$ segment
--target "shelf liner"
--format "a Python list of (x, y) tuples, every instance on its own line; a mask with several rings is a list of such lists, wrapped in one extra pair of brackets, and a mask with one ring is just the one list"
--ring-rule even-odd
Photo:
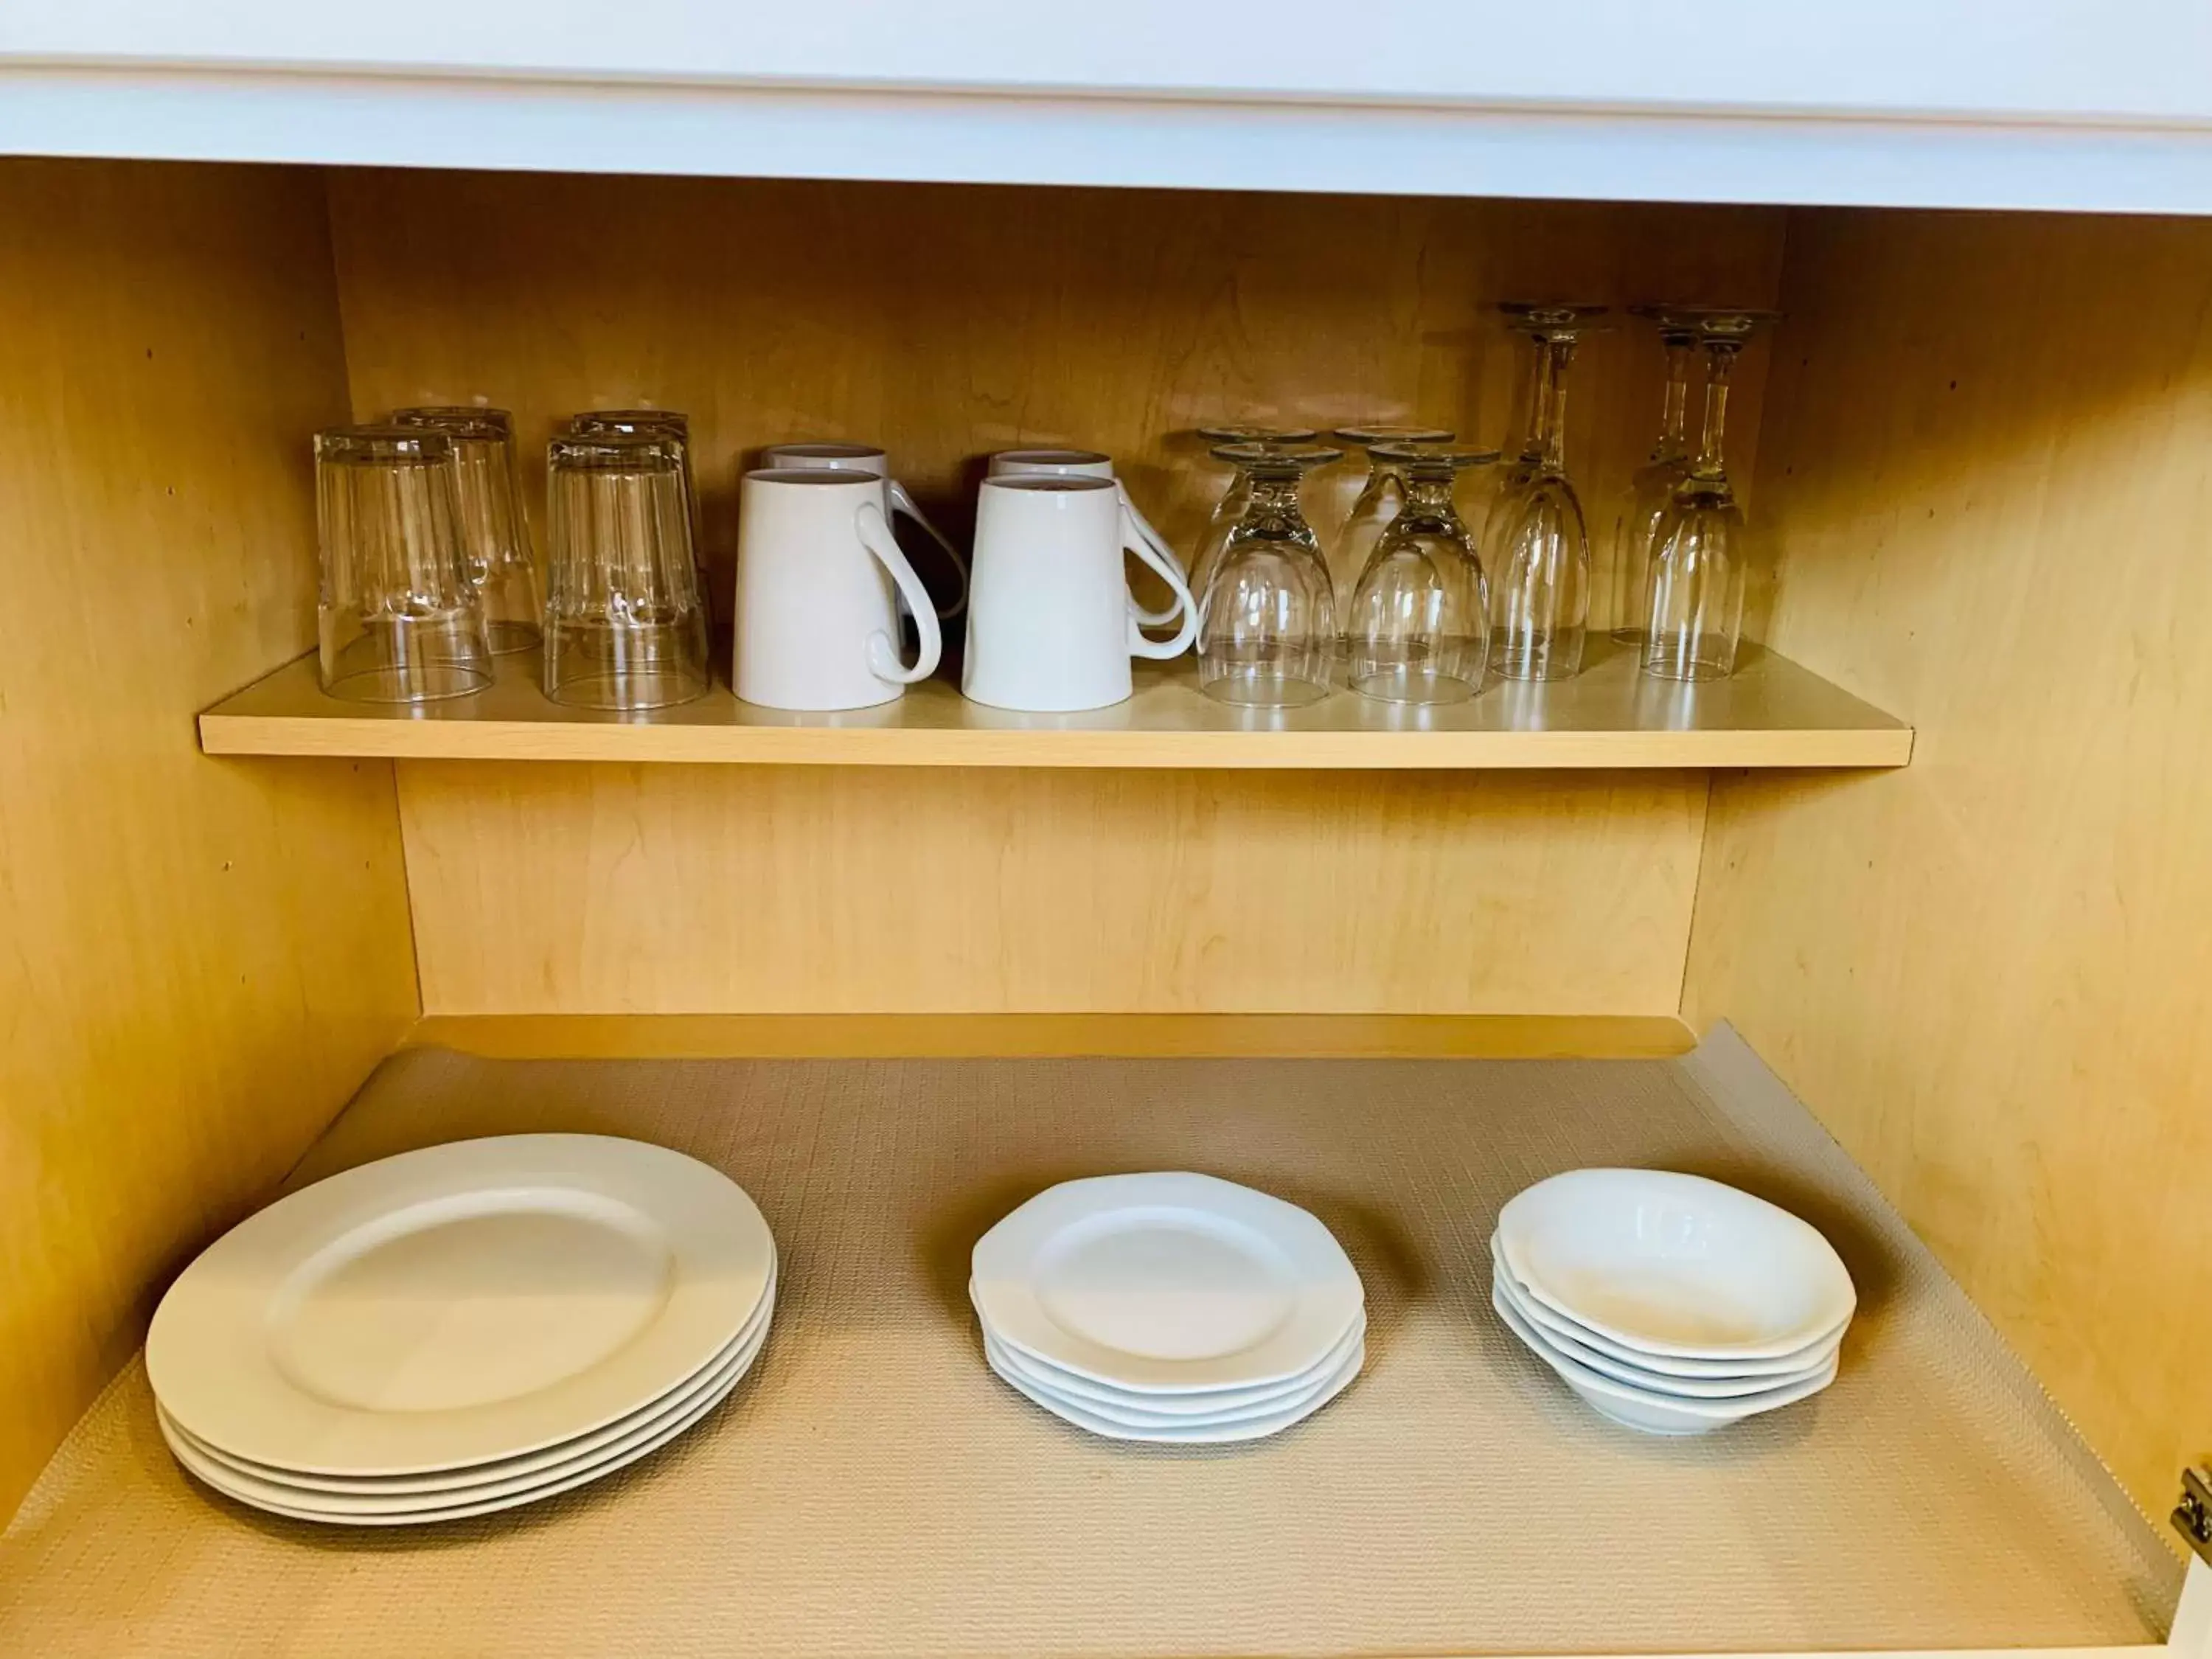
[[(142, 1364), (119, 1377), (70, 1436), (0, 1541), (0, 1652), (31, 1655), (1014, 1656), (1563, 1654), (2124, 1644), (2160, 1639), (2180, 1567), (1978, 1314), (1820, 1127), (1780, 1091), (1713, 1091), (1713, 1070), (1667, 1061), (961, 1060), (495, 1061), (416, 1049), (386, 1062), (295, 1176), (295, 1183), (401, 1149), (477, 1134), (555, 1129), (641, 1136), (725, 1169), (761, 1203), (784, 1253), (776, 1322), (758, 1368), (701, 1427), (627, 1472), (528, 1510), (424, 1529), (327, 1529), (258, 1515), (193, 1485), (162, 1448)], [(1337, 1232), (1367, 1286), (1367, 1364), (1358, 1382), (1313, 1419), (1270, 1441), (1226, 1448), (1139, 1448), (1092, 1439), (1024, 1402), (988, 1371), (964, 1290), (970, 1244), (997, 1218), (1048, 1183), (1086, 1174), (1182, 1167), (1249, 1182), (1309, 1207)], [(1502, 1328), (1488, 1308), (1486, 1239), (1502, 1201), (1536, 1178), (1589, 1164), (1664, 1166), (1730, 1179), (1803, 1213), (1837, 1242), (1862, 1294), (1838, 1383), (1813, 1401), (1693, 1441), (1639, 1437), (1593, 1416)]]

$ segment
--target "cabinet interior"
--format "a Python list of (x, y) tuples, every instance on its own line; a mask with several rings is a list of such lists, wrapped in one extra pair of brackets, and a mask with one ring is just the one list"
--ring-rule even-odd
[[(2191, 1174), (2212, 1161), (2212, 1051), (2197, 1007), (2212, 969), (2212, 226), (2178, 220), (16, 161), (0, 162), (0, 218), (37, 229), (0, 246), (0, 1008), (1, 1268), (6, 1279), (0, 1505), (12, 1502), (135, 1342), (157, 1285), (278, 1178), (414, 1023), (630, 1017), (1234, 1016), (1734, 1022), (1881, 1184), (2146, 1508), (2212, 1437), (2184, 1354), (2190, 1316), (2212, 1308), (2212, 1227)], [(1170, 539), (1192, 539), (1213, 482), (1188, 428), (1212, 419), (1439, 421), (1486, 443), (1504, 434), (1516, 366), (1492, 302), (1534, 295), (1778, 305), (1789, 319), (1738, 377), (1730, 453), (1766, 551), (1753, 633), (1917, 732), (1903, 770), (1275, 770), (753, 766), (203, 756), (193, 716), (313, 645), (315, 569), (307, 434), (402, 404), (485, 399), (515, 410), (527, 459), (572, 410), (648, 402), (690, 412), (714, 583), (726, 600), (739, 465), (761, 444), (811, 436), (879, 441), (927, 510), (961, 538), (982, 455), (1015, 445), (1104, 448)], [(1658, 347), (1626, 321), (1583, 350), (1570, 398), (1570, 448), (1593, 514), (1646, 448), (1658, 404)]]

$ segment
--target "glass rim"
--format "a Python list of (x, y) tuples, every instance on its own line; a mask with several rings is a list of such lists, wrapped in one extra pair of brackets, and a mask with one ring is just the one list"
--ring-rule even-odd
[(1405, 465), (1416, 472), (1427, 469), (1456, 472), (1462, 470), (1496, 463), (1503, 457), (1500, 448), (1450, 450), (1407, 444), (1379, 444), (1370, 451), (1371, 456)]
[(313, 434), (313, 453), (319, 463), (352, 465), (434, 465), (451, 463), (454, 455), (451, 437), (443, 430), (425, 427), (411, 427), (383, 422), (348, 424), (320, 429)]
[(1376, 424), (1373, 425), (1340, 427), (1333, 429), (1331, 435), (1336, 440), (1372, 451), (1379, 445), (1425, 443), (1441, 444), (1456, 441), (1457, 433), (1450, 428)]
[(1215, 444), (1264, 443), (1284, 445), (1312, 443), (1319, 437), (1318, 428), (1301, 427), (1278, 428), (1248, 425), (1201, 425), (1194, 428), (1196, 435)]
[(677, 410), (640, 409), (599, 409), (576, 412), (568, 418), (567, 434), (580, 436), (625, 435), (645, 435), (658, 432), (688, 441), (690, 430), (689, 414)]
[(596, 471), (654, 472), (680, 471), (681, 458), (668, 434), (580, 434), (571, 433), (556, 435), (547, 445), (548, 468), (558, 471)]
[(410, 428), (441, 431), (451, 436), (480, 440), (512, 440), (513, 416), (507, 409), (475, 405), (422, 405), (393, 409), (388, 423)]
[(1345, 453), (1340, 448), (1321, 446), (1285, 446), (1254, 442), (1218, 444), (1210, 453), (1215, 459), (1224, 460), (1255, 474), (1273, 471), (1282, 473), (1299, 473), (1341, 460)]

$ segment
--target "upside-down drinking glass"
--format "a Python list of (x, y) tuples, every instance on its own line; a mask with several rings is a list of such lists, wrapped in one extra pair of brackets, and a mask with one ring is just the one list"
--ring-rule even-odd
[(1207, 696), (1247, 707), (1282, 708), (1310, 703), (1327, 696), (1338, 633), (1332, 583), (1318, 544), (1300, 508), (1300, 484), (1307, 471), (1341, 459), (1338, 449), (1247, 443), (1222, 446), (1212, 453), (1238, 468), (1247, 479), (1247, 506), (1213, 565), (1199, 605), (1200, 684)]
[(451, 441), (441, 432), (388, 424), (337, 428), (316, 434), (314, 447), (321, 580), (319, 608), (319, 674), (323, 690), (333, 696), (363, 702), (416, 703), (468, 695), (492, 684), (491, 651), (462, 532), (459, 486)]
[(1601, 307), (1507, 307), (1510, 326), (1534, 339), (1540, 357), (1532, 401), (1534, 427), (1518, 466), (1527, 467), (1526, 483), (1509, 483), (1498, 502), (1504, 516), (1492, 539), (1492, 669), (1509, 679), (1537, 680), (1571, 678), (1581, 670), (1589, 600), (1590, 559), (1586, 525), (1579, 496), (1566, 471), (1564, 447), (1567, 379), (1576, 348)]
[(1660, 429), (1646, 461), (1634, 472), (1620, 500), (1611, 536), (1613, 584), (1611, 634), (1615, 641), (1633, 643), (1643, 640), (1650, 562), (1657, 551), (1659, 531), (1676, 489), (1688, 475), (1692, 458), (1686, 431), (1690, 375), (1698, 339), (1695, 313), (1674, 308), (1637, 307), (1631, 310), (1656, 324), (1664, 356), (1665, 369)]
[(1701, 315), (1698, 326), (1707, 363), (1704, 431), (1698, 456), (1662, 520), (1663, 542), (1652, 562), (1642, 668), (1656, 678), (1704, 681), (1733, 673), (1741, 639), (1747, 566), (1743, 515), (1725, 471), (1724, 447), (1727, 398), (1733, 371), (1746, 342), (1758, 326), (1774, 319), (1772, 312), (1713, 312)]
[(1366, 455), (1370, 469), (1347, 512), (1323, 549), (1334, 583), (1340, 618), (1346, 613), (1354, 590), (1382, 532), (1401, 509), (1406, 498), (1405, 464), (1392, 453), (1405, 446), (1437, 446), (1452, 444), (1457, 434), (1445, 427), (1373, 426), (1337, 428), (1331, 435), (1340, 443), (1362, 450)]
[[(1188, 570), (1194, 594), (1201, 592), (1213, 565), (1246, 510), (1249, 496), (1249, 477), (1243, 465), (1231, 461), (1231, 472), (1226, 487), (1212, 509)], [(1213, 447), (1207, 453), (1217, 460), (1222, 459), (1224, 447), (1255, 445), (1280, 449), (1311, 444), (1318, 434), (1312, 428), (1227, 425), (1197, 428), (1197, 434)]]
[(574, 706), (623, 711), (654, 708), (695, 699), (708, 689), (707, 623), (693, 556), (681, 451), (667, 436), (630, 435), (556, 437), (549, 447), (550, 549), (543, 688), (550, 700)]
[(1480, 691), (1490, 652), (1489, 586), (1477, 549), (1454, 503), (1455, 483), (1462, 470), (1496, 462), (1499, 453), (1425, 449), (1409, 445), (1376, 448), (1374, 458), (1401, 468), (1405, 503), (1378, 539), (1355, 588), (1344, 626), (1348, 684), (1363, 695), (1392, 702), (1428, 704), (1462, 701)]
[(678, 459), (681, 486), (693, 557), (696, 581), (702, 605), (706, 604), (710, 589), (706, 574), (703, 517), (696, 485), (688, 414), (677, 410), (650, 409), (617, 409), (585, 411), (571, 416), (568, 429), (572, 434), (586, 437), (658, 437), (671, 443)]
[(512, 417), (505, 410), (464, 406), (427, 406), (397, 410), (391, 417), (394, 424), (442, 432), (450, 441), (454, 457), (462, 539), (483, 610), (488, 638), (495, 654), (509, 654), (534, 649), (541, 641), (542, 593), (514, 450)]

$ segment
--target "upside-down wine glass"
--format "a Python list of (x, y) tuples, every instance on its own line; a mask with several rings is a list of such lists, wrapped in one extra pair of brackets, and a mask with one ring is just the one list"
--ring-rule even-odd
[(1645, 463), (1634, 472), (1620, 501), (1612, 536), (1613, 590), (1611, 635), (1615, 641), (1632, 644), (1644, 639), (1650, 564), (1657, 550), (1657, 535), (1676, 489), (1689, 475), (1692, 457), (1686, 434), (1689, 380), (1698, 341), (1696, 313), (1676, 308), (1635, 307), (1631, 311), (1656, 324), (1665, 358), (1665, 374), (1660, 430)]
[(1643, 669), (1654, 678), (1686, 681), (1723, 678), (1734, 672), (1741, 639), (1747, 565), (1743, 514), (1727, 475), (1724, 457), (1726, 407), (1730, 380), (1744, 344), (1759, 325), (1777, 319), (1773, 312), (1712, 312), (1700, 315), (1697, 325), (1707, 362), (1704, 428), (1699, 451), (1687, 478), (1678, 487), (1661, 528), (1664, 538), (1651, 564)]
[(1454, 503), (1455, 483), (1462, 470), (1496, 462), (1498, 451), (1449, 451), (1407, 446), (1383, 446), (1373, 452), (1378, 465), (1387, 461), (1401, 469), (1405, 504), (1382, 533), (1357, 584), (1344, 626), (1347, 683), (1362, 695), (1398, 703), (1431, 704), (1465, 700), (1480, 690), (1490, 652), (1489, 587), (1478, 550)]
[(1524, 459), (1528, 470), (1525, 484), (1508, 483), (1504, 520), (1492, 543), (1493, 562), (1492, 665), (1501, 676), (1522, 681), (1571, 678), (1581, 670), (1589, 599), (1590, 563), (1587, 529), (1579, 496), (1566, 472), (1564, 446), (1567, 375), (1577, 346), (1601, 307), (1508, 307), (1510, 326), (1535, 339), (1540, 359), (1532, 407), (1535, 423)]
[[(1193, 594), (1201, 593), (1212, 567), (1249, 505), (1249, 479), (1245, 467), (1234, 462), (1229, 483), (1210, 514), (1208, 523), (1188, 569)], [(1208, 454), (1220, 460), (1224, 447), (1252, 445), (1283, 449), (1311, 444), (1318, 434), (1314, 428), (1215, 425), (1196, 428), (1196, 434), (1212, 446)]]
[(1243, 443), (1222, 446), (1212, 453), (1238, 468), (1246, 479), (1247, 505), (1211, 570), (1200, 599), (1198, 635), (1200, 689), (1220, 701), (1249, 707), (1282, 708), (1310, 703), (1327, 696), (1338, 633), (1332, 583), (1317, 542), (1300, 508), (1300, 485), (1307, 471), (1342, 459), (1339, 449)]
[(1340, 617), (1346, 614), (1354, 591), (1384, 530), (1401, 510), (1406, 498), (1405, 462), (1394, 453), (1403, 446), (1437, 446), (1452, 444), (1457, 434), (1443, 427), (1373, 425), (1336, 428), (1331, 435), (1338, 443), (1364, 451), (1370, 469), (1344, 520), (1323, 549), (1331, 570)]

